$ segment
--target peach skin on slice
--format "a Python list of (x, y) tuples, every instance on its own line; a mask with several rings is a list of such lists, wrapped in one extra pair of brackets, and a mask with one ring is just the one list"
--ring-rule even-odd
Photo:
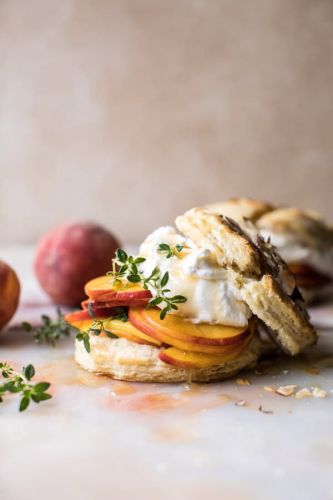
[(191, 344), (197, 344), (201, 346), (218, 346), (237, 345), (250, 335), (249, 326), (239, 327), (235, 327), (220, 325), (214, 325), (206, 323), (195, 324), (180, 317), (173, 314), (168, 314), (162, 321), (160, 318), (160, 310), (156, 308), (147, 310), (143, 308), (130, 308), (129, 313), (129, 320), (139, 329), (151, 330), (149, 334), (156, 336), (161, 335)]
[[(146, 335), (140, 331), (135, 328), (129, 321), (125, 322), (115, 319), (110, 318), (105, 320), (103, 325), (104, 329), (101, 335), (105, 335), (108, 331), (120, 338), (124, 338), (135, 343), (153, 345), (157, 347), (161, 346), (161, 342)], [(94, 321), (92, 318), (86, 319), (74, 319), (73, 317), (74, 312), (72, 315), (68, 315), (64, 318), (71, 326), (81, 331), (86, 331), (93, 327)], [(80, 311), (85, 313), (86, 311)], [(70, 319), (68, 316), (72, 316)]]
[[(81, 305), (82, 309), (87, 309), (89, 302), (93, 309), (93, 310), (97, 310), (102, 308), (129, 307), (129, 300), (109, 300), (105, 302), (92, 300), (91, 299), (87, 299), (83, 301), (82, 300)], [(133, 307), (146, 307), (149, 299), (143, 298), (145, 299), (133, 299), (130, 304)]]
[(232, 352), (223, 354), (211, 354), (188, 351), (181, 350), (175, 347), (170, 347), (159, 352), (159, 359), (165, 363), (181, 368), (185, 369), (208, 368), (215, 365), (221, 365), (228, 361), (236, 358), (248, 344), (248, 339), (246, 339), (242, 346), (235, 349)]
[(115, 319), (110, 319), (105, 322), (105, 330), (110, 331), (117, 336), (125, 338), (139, 344), (147, 344), (157, 346), (161, 346), (161, 342), (146, 335), (142, 332), (134, 327), (129, 321), (125, 322)]
[(134, 301), (138, 299), (146, 299), (146, 305), (152, 296), (151, 292), (138, 285), (130, 283), (117, 285), (113, 284), (112, 280), (113, 279), (106, 275), (94, 279), (88, 282), (85, 286), (85, 293), (90, 299), (101, 302), (114, 301), (122, 301), (127, 303), (121, 305), (129, 305)]
[[(141, 331), (165, 344), (176, 347), (182, 350), (191, 351), (202, 353), (219, 354), (229, 353), (241, 346), (250, 335), (250, 331), (246, 330), (246, 336), (240, 336), (237, 343), (229, 344), (210, 344), (201, 342), (202, 338), (186, 336), (182, 337), (179, 332), (173, 330), (163, 329), (153, 326), (147, 322), (137, 309), (130, 308), (129, 313), (129, 319), (134, 326)], [(180, 317), (178, 320), (185, 322)], [(199, 325), (191, 325), (194, 328)], [(181, 323), (179, 327), (181, 329)], [(224, 328), (221, 325), (220, 328)]]
[[(67, 314), (64, 318), (66, 322), (70, 324), (74, 323), (78, 321), (92, 320), (93, 319), (90, 314), (87, 308), (83, 310), (75, 311)], [(103, 309), (99, 309), (97, 313), (96, 314), (96, 318), (101, 319), (117, 314), (116, 310), (111, 308), (105, 308)]]

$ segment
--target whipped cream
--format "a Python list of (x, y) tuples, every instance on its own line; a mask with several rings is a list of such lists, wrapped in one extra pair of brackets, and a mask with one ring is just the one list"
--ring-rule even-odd
[[(149, 276), (156, 265), (159, 267), (163, 275), (168, 270), (169, 280), (166, 287), (170, 290), (170, 296), (182, 295), (187, 298), (186, 303), (178, 304), (178, 310), (173, 313), (187, 318), (191, 321), (198, 323), (204, 322), (234, 326), (246, 326), (251, 315), (251, 312), (246, 303), (242, 301), (239, 292), (228, 275), (228, 271), (218, 266), (211, 251), (197, 247), (190, 241), (177, 233), (173, 227), (166, 226), (156, 230), (142, 243), (139, 254), (147, 260), (139, 266), (145, 276)], [(166, 259), (166, 254), (158, 251), (160, 243), (165, 243), (173, 248), (177, 245), (183, 245), (183, 250), (177, 255)]]
[(274, 245), (285, 262), (290, 264), (293, 263), (303, 263), (324, 274), (333, 278), (333, 248), (326, 249), (317, 249), (309, 246), (305, 246), (293, 235), (288, 233), (282, 234), (278, 234), (267, 230), (261, 229), (260, 233), (264, 239), (270, 238), (270, 242)]

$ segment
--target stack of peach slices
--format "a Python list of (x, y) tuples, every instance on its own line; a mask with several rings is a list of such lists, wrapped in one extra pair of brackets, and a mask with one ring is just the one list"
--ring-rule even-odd
[(75, 346), (75, 359), (80, 366), (90, 371), (129, 381), (166, 382), (181, 382), (190, 379), (195, 382), (205, 382), (221, 380), (231, 376), (241, 370), (254, 367), (260, 355), (262, 345), (258, 334), (257, 317), (280, 348), (292, 356), (315, 342), (316, 335), (295, 285), (295, 281), (284, 263), (271, 247), (260, 240), (255, 242), (235, 222), (216, 213), (205, 209), (193, 209), (175, 220), (178, 231), (171, 227), (161, 227), (148, 236), (141, 246), (138, 257), (129, 256), (124, 250), (118, 249), (110, 272), (85, 284), (85, 292), (88, 297), (82, 304), (82, 310), (68, 314), (65, 319), (77, 332)]
[[(85, 289), (88, 299), (82, 302), (82, 310), (71, 313), (66, 316), (66, 321), (79, 331), (76, 337), (77, 341), (82, 341), (87, 352), (91, 350), (90, 335), (102, 336), (112, 338), (122, 338), (135, 343), (158, 347), (158, 358), (163, 362), (183, 369), (204, 368), (223, 363), (236, 357), (249, 343), (255, 328), (254, 319), (246, 327), (234, 327), (204, 323), (194, 324), (179, 316), (167, 313), (178, 309), (177, 303), (184, 303), (187, 299), (180, 295), (169, 298), (160, 296), (154, 298), (146, 283), (142, 284), (135, 283), (137, 274), (132, 274), (132, 281), (125, 282), (111, 274), (91, 280), (86, 284)], [(168, 282), (168, 276), (166, 272), (162, 277), (158, 277), (163, 293)], [(127, 256), (123, 250), (118, 249), (116, 261), (127, 260)], [(165, 299), (172, 301), (161, 309), (157, 308)], [(142, 258), (132, 259), (135, 266), (142, 262)], [(154, 274), (159, 276), (159, 269), (154, 269)]]

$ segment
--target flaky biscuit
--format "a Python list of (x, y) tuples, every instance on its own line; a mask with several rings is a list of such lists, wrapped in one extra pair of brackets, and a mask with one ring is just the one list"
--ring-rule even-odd
[(91, 333), (90, 338), (91, 350), (89, 354), (85, 349), (83, 343), (76, 340), (75, 345), (75, 361), (83, 368), (92, 372), (111, 376), (116, 379), (132, 382), (159, 382), (163, 383), (196, 382), (209, 382), (222, 380), (230, 377), (242, 370), (254, 367), (260, 354), (261, 344), (258, 337), (254, 336), (249, 345), (235, 359), (222, 364), (206, 368), (186, 370), (169, 365), (161, 361), (158, 356), (161, 349), (157, 347), (134, 343), (125, 339), (111, 339), (106, 336), (96, 336)]
[(207, 205), (204, 207), (216, 212), (217, 212), (233, 219), (237, 222), (242, 225), (244, 219), (251, 221), (253, 223), (264, 214), (269, 212), (275, 208), (273, 204), (264, 201), (256, 200), (248, 198), (232, 198), (224, 202), (219, 202)]
[(314, 211), (304, 210), (292, 207), (287, 208), (279, 208), (265, 214), (257, 220), (256, 225), (259, 231), (262, 230), (270, 231), (275, 234), (279, 234), (283, 235), (290, 234), (302, 244), (313, 248), (324, 249), (333, 248), (333, 229), (327, 225), (322, 217)]
[(253, 313), (260, 318), (267, 328), (267, 331), (288, 354), (295, 355), (309, 345), (313, 344), (315, 340), (315, 333), (313, 328), (309, 322), (309, 318), (301, 300), (295, 300), (286, 294), (271, 275), (265, 275), (258, 281), (253, 280), (246, 282), (243, 286), (240, 291), (242, 298), (248, 305)]
[(199, 247), (211, 250), (217, 261), (220, 266), (230, 268), (248, 277), (254, 276), (258, 277), (262, 275), (262, 268), (261, 257), (255, 245), (248, 235), (232, 220), (208, 209), (195, 208), (178, 217), (175, 222), (178, 229), (181, 232)]
[(272, 247), (259, 237), (256, 245), (239, 226), (225, 217), (204, 209), (197, 208), (189, 211), (184, 215), (176, 220), (177, 228), (192, 240), (200, 247), (210, 249), (218, 259), (220, 265), (231, 271), (230, 278), (239, 289), (242, 297), (252, 311), (274, 334), (275, 339), (285, 351), (292, 355), (297, 354), (305, 347), (314, 343), (316, 339), (316, 333), (309, 320), (307, 312), (300, 304), (301, 296), (294, 287), (294, 281), (285, 264)]

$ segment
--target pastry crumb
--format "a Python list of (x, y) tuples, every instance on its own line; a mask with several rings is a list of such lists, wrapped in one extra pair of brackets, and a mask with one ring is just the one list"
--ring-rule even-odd
[(326, 398), (328, 394), (326, 390), (321, 389), (318, 386), (314, 386), (310, 388), (312, 389), (304, 388), (298, 391), (294, 396), (298, 399), (302, 399), (306, 397), (325, 398)]
[(268, 392), (272, 392), (271, 393), (275, 392), (275, 390), (273, 386), (264, 386), (264, 390)]
[(311, 391), (307, 388), (303, 388), (296, 392), (295, 397), (297, 399), (303, 399), (307, 397), (312, 397), (312, 395)]
[(275, 389), (275, 392), (280, 395), (286, 397), (288, 397), (294, 394), (296, 389), (300, 386), (297, 385), (287, 385), (283, 386), (278, 387), (280, 388)]
[(240, 385), (251, 385), (251, 381), (247, 379), (243, 378), (237, 378), (236, 381), (237, 384)]
[(318, 398), (326, 398), (327, 396), (327, 391), (324, 390), (319, 388), (320, 387), (314, 387), (312, 391), (312, 393), (313, 397)]

